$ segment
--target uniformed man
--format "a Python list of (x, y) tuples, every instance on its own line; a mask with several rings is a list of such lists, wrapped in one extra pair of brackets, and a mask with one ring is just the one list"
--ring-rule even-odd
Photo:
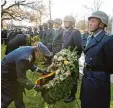
[(1, 44), (3, 44), (7, 45), (8, 38), (7, 40), (7, 38), (8, 30), (4, 29), (6, 30), (1, 30)]
[[(52, 45), (53, 39), (55, 35), (55, 32), (53, 28), (54, 23), (53, 20), (48, 20), (48, 25), (49, 29), (46, 31), (46, 35), (47, 45), (48, 49), (52, 52)], [(52, 58), (50, 59), (51, 58), (47, 59), (47, 61), (46, 65), (50, 65), (52, 61)]]
[(18, 34), (12, 38), (8, 43), (6, 48), (5, 55), (6, 55), (12, 51), (20, 47), (21, 46), (31, 45), (30, 44), (29, 42), (28, 44), (28, 38), (29, 40), (30, 36), (26, 34)]
[(89, 21), (89, 31), (94, 33), (87, 39), (87, 44), (84, 54), (85, 52), (85, 61), (84, 74), (82, 78), (81, 93), (81, 108), (110, 108), (110, 73), (113, 73), (113, 46), (112, 48), (113, 42), (113, 37), (112, 37), (107, 33), (104, 31), (105, 27), (107, 27), (108, 23), (108, 18), (107, 14), (101, 11), (97, 11), (93, 13), (92, 14), (88, 19)]
[(40, 39), (42, 39), (43, 35), (43, 25), (39, 25), (39, 34), (38, 34)]
[[(80, 31), (73, 28), (74, 23), (75, 25), (75, 21), (74, 17), (73, 17), (69, 15), (70, 16), (65, 16), (64, 21), (65, 31), (64, 29), (62, 43), (62, 48), (68, 48), (70, 46), (73, 48), (77, 47), (77, 49), (76, 49), (78, 53), (78, 59), (80, 56), (82, 51), (82, 47), (81, 36)], [(75, 98), (75, 94), (77, 90), (77, 81), (76, 79), (70, 94), (69, 97), (68, 97), (63, 101), (67, 102), (70, 102), (74, 100)], [(75, 80), (75, 77), (78, 77), (79, 73), (79, 65), (78, 67), (78, 74), (74, 75), (72, 75)]]
[(36, 27), (34, 27), (33, 37), (36, 36), (38, 36), (38, 28)]
[(50, 51), (49, 51), (47, 47), (40, 42), (39, 43), (38, 41), (37, 46), (31, 47), (33, 46), (27, 46), (19, 48), (13, 51), (7, 55), (5, 57), (2, 61), (1, 64), (1, 108), (7, 108), (9, 104), (13, 101), (15, 102), (15, 107), (18, 108), (25, 108), (25, 106), (23, 102), (23, 94), (24, 88), (29, 89), (27, 90), (34, 89), (37, 91), (43, 90), (41, 89), (44, 88), (39, 86), (32, 83), (29, 79), (28, 80), (26, 76), (26, 72), (28, 69), (32, 69), (30, 70), (40, 72), (46, 74), (46, 71), (41, 69), (34, 65), (37, 60), (39, 62), (44, 60), (46, 56), (47, 57), (53, 56), (52, 55)]
[(53, 27), (54, 23), (53, 20), (48, 20), (48, 24), (49, 28), (46, 33), (47, 45), (48, 48), (51, 52), (52, 50), (52, 44), (54, 36), (54, 32), (55, 34)]
[(63, 28), (61, 27), (62, 23), (62, 20), (60, 18), (56, 18), (54, 21), (55, 35), (53, 39), (52, 47), (52, 51), (54, 55), (59, 52), (62, 48), (62, 42), (63, 32)]
[(44, 29), (42, 39), (41, 40), (43, 44), (47, 46), (47, 41), (46, 36), (48, 28), (48, 23), (44, 23), (43, 26)]

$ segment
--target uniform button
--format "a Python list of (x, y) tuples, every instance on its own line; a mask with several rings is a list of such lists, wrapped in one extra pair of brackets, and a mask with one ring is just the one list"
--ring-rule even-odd
[(92, 58), (89, 59), (92, 60)]

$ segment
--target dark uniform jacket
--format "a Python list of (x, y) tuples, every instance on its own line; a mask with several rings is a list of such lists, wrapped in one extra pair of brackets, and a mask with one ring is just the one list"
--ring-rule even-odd
[(41, 40), (43, 44), (47, 46), (47, 40), (46, 36), (47, 32), (48, 29), (44, 29), (43, 33), (42, 34), (42, 39)]
[(61, 50), (62, 49), (62, 45), (63, 31), (65, 31), (61, 28), (59, 28), (56, 32), (54, 38), (53, 39), (52, 48), (52, 52), (55, 54)]
[(52, 45), (53, 39), (55, 35), (55, 32), (53, 28), (51, 28), (47, 30), (46, 33), (47, 46), (50, 51), (52, 51)]
[(82, 108), (109, 108), (110, 106), (110, 73), (113, 73), (113, 46), (112, 48), (113, 42), (113, 37), (110, 36), (103, 30), (90, 42), (86, 48), (84, 54), (85, 52), (85, 62), (84, 75), (82, 80), (81, 93), (81, 102)]
[(71, 27), (68, 31), (64, 31), (63, 34), (62, 44), (62, 48), (68, 48), (70, 46), (74, 48), (77, 47), (78, 54), (80, 57), (82, 50), (82, 44), (81, 39), (81, 35), (79, 31), (72, 28)]
[(26, 35), (22, 34), (18, 34), (10, 40), (7, 45), (5, 54), (7, 55), (9, 53), (17, 48), (19, 48), (19, 46), (25, 46), (27, 43), (27, 39)]
[(34, 47), (27, 46), (26, 47), (22, 47), (17, 49), (13, 51), (7, 55), (5, 57), (2, 61), (1, 64), (1, 73), (2, 78), (4, 78), (14, 82), (14, 81), (18, 81), (20, 84), (28, 89), (31, 89), (32, 87), (29, 88), (29, 83), (32, 83), (27, 79), (26, 75), (26, 71), (29, 69), (31, 69), (33, 72), (36, 68), (35, 64), (34, 66), (35, 58), (35, 54), (33, 48)]

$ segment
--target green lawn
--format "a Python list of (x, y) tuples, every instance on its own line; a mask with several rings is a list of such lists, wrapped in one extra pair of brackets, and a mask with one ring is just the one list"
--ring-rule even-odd
[[(35, 90), (28, 90), (30, 91), (26, 90), (26, 95), (24, 95), (24, 100), (26, 107), (27, 108), (46, 108), (42, 97), (41, 96), (40, 92), (38, 93), (35, 92)], [(81, 80), (79, 80), (78, 89), (76, 96), (77, 100), (77, 102), (75, 101), (67, 104), (63, 102), (63, 100), (61, 100), (61, 101), (56, 103), (54, 107), (55, 108), (79, 108), (78, 105), (79, 104), (80, 107), (79, 95), (80, 93), (80, 88)], [(39, 76), (39, 74), (30, 72), (29, 70), (27, 73), (27, 77), (33, 81), (34, 83), (35, 81)], [(109, 108), (113, 108), (113, 84), (111, 84), (111, 107)], [(1, 58), (2, 60), (4, 56), (5, 46), (2, 45), (1, 50)], [(14, 103), (13, 103), (8, 107), (11, 108), (15, 108), (14, 105)], [(77, 103), (78, 101), (78, 104)]]

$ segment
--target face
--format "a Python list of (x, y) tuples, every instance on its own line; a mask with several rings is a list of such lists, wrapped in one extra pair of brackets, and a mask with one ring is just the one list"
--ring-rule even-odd
[(59, 28), (59, 24), (55, 23), (54, 22), (54, 27), (57, 28)]
[(37, 46), (37, 42), (33, 42), (35, 43), (31, 43), (32, 46)]
[(64, 21), (64, 24), (65, 28), (68, 28), (72, 26), (71, 22), (67, 21)]
[(96, 18), (91, 18), (89, 21), (88, 28), (89, 26), (89, 31), (92, 32), (93, 32), (97, 29), (99, 28), (100, 23), (100, 19)]
[(45, 56), (40, 52), (36, 52), (35, 55), (36, 61), (40, 62), (44, 62), (45, 60)]

